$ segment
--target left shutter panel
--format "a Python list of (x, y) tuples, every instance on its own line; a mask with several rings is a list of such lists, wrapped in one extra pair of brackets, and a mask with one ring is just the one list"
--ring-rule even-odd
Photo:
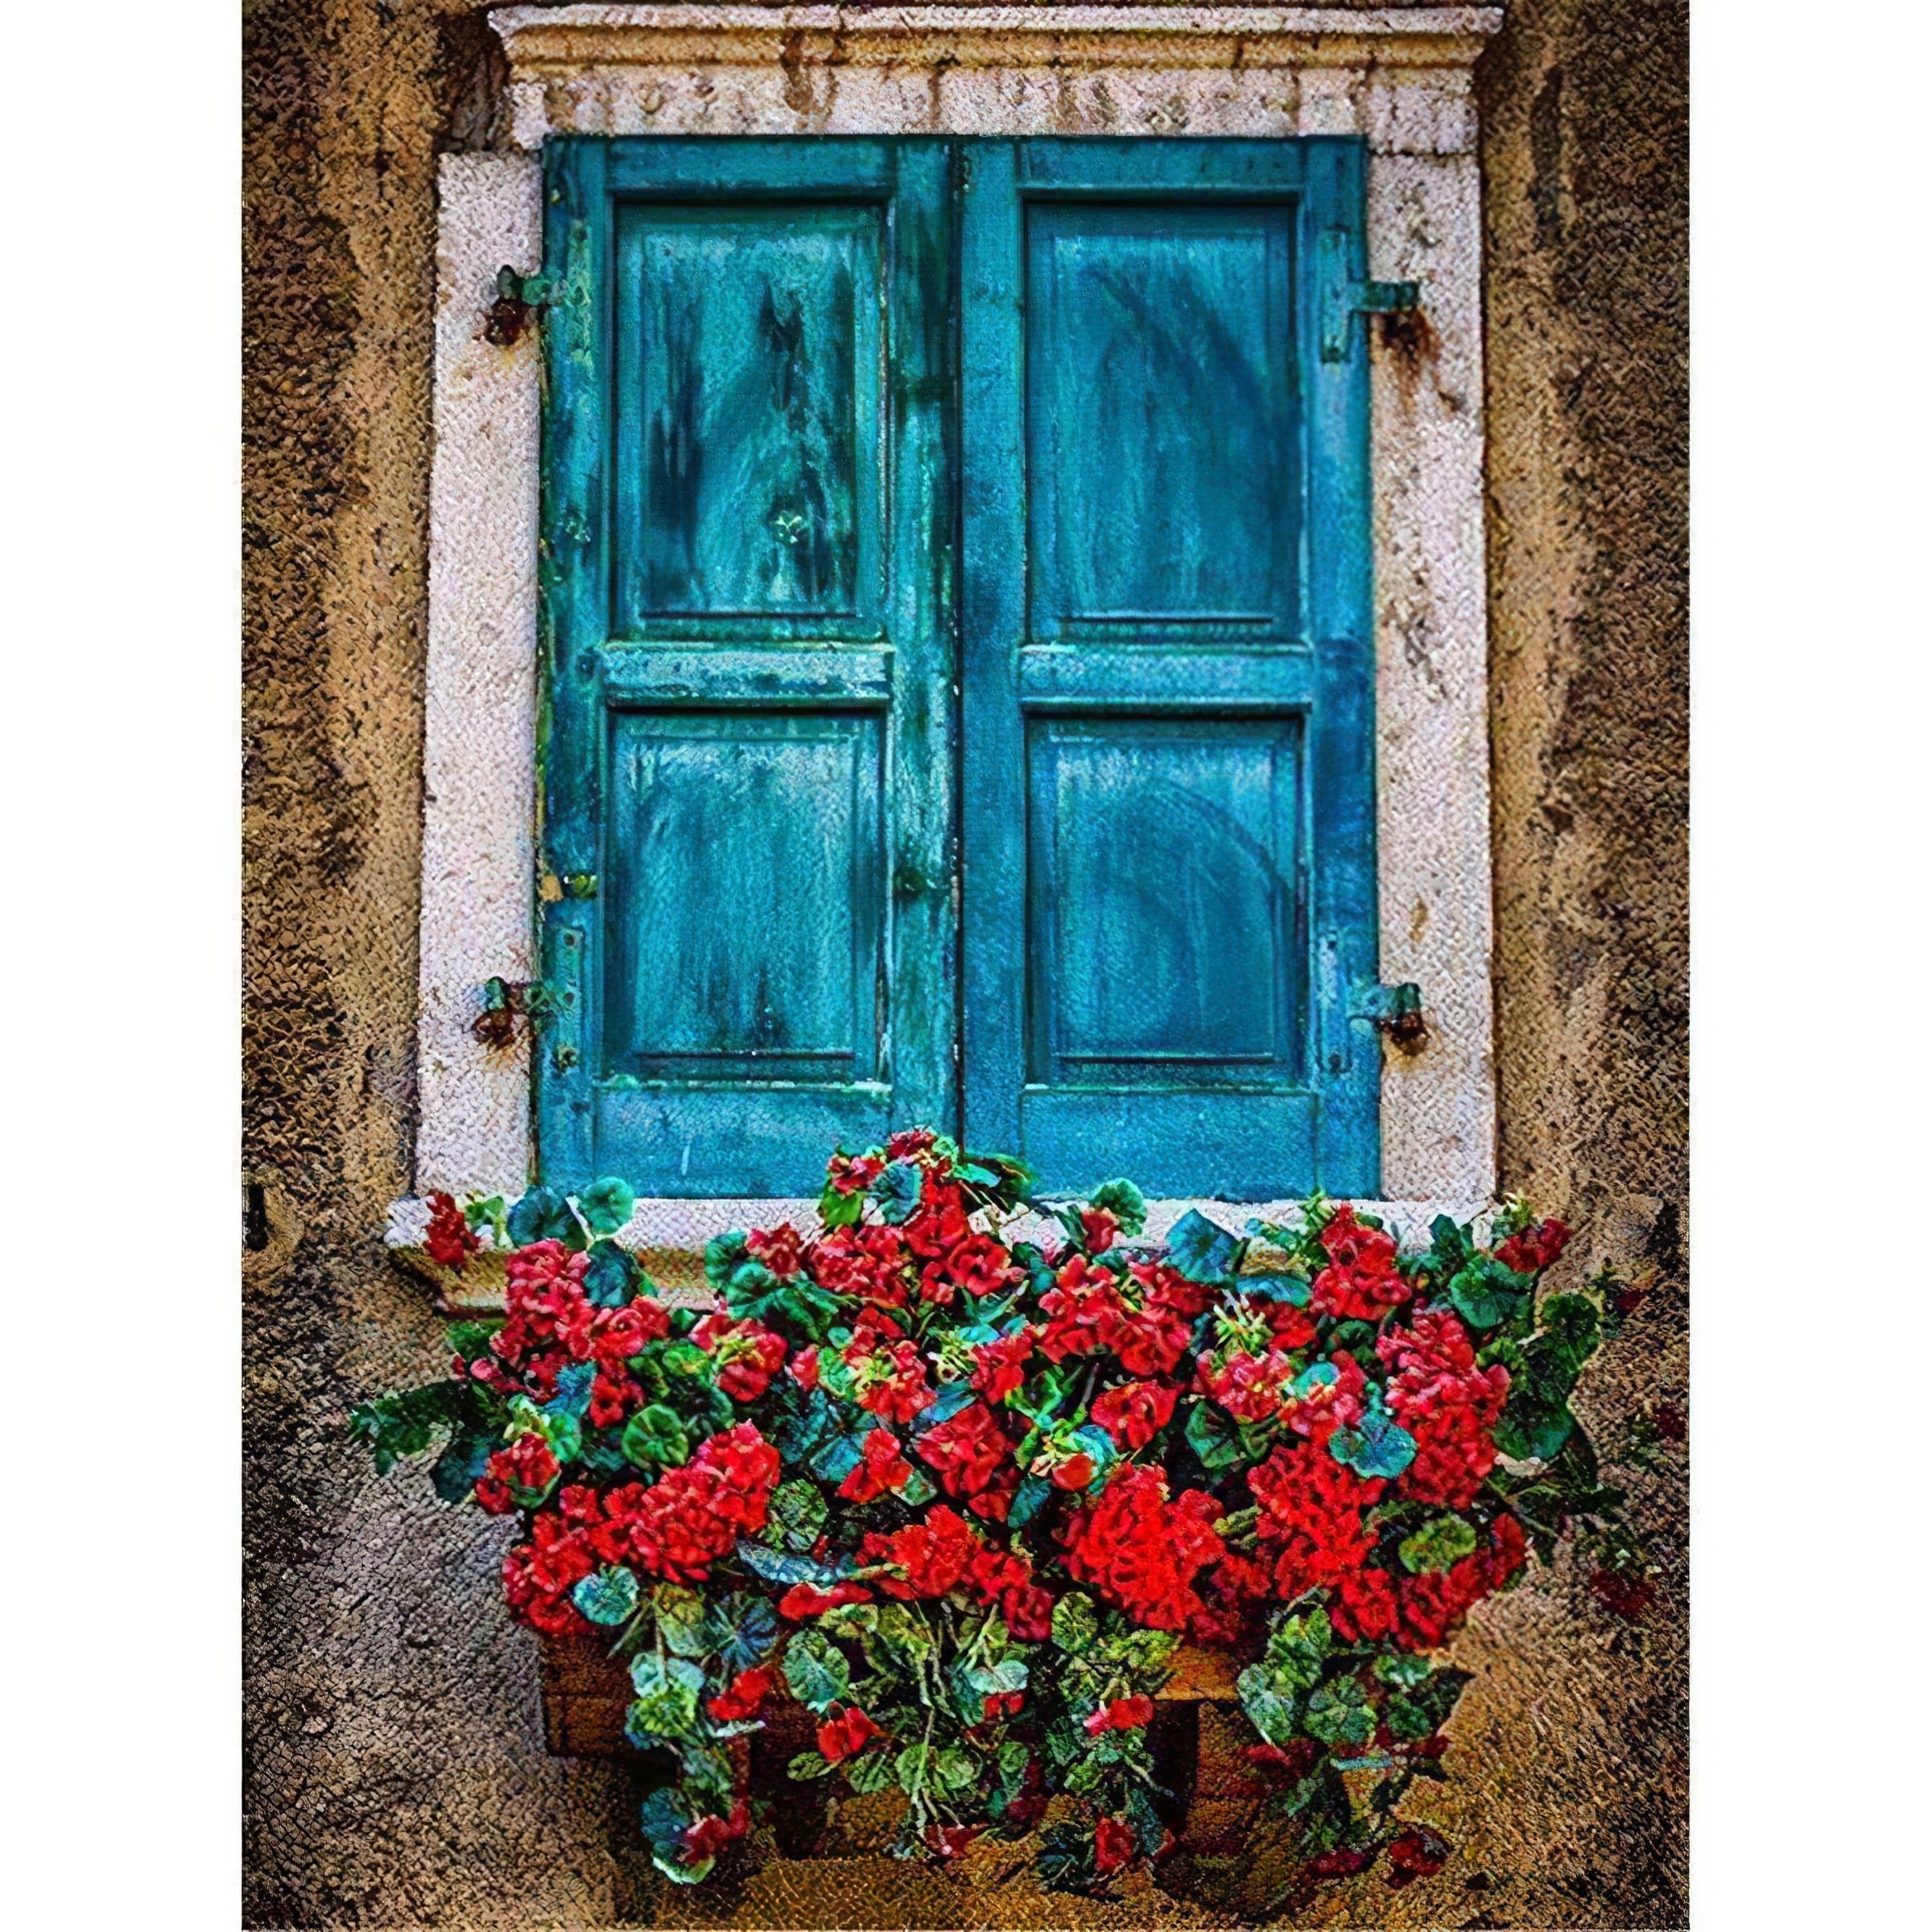
[(899, 1125), (954, 1119), (952, 720), (948, 155), (939, 142), (565, 140), (547, 144), (547, 269), (556, 289), (547, 324), (543, 577), (547, 710), (542, 734), (544, 958), (559, 1006), (540, 1032), (536, 1088), (539, 1170), (555, 1186), (617, 1172), (646, 1195), (753, 1196), (815, 1192), (831, 1146), (869, 1145)]

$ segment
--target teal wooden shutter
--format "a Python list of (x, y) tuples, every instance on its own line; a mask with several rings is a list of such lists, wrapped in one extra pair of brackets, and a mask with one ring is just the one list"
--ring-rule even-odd
[(542, 580), (545, 665), (542, 855), (554, 886), (542, 910), (544, 967), (559, 1009), (539, 1034), (535, 1107), (542, 1175), (566, 1187), (615, 1171), (646, 1193), (674, 1195), (815, 1193), (830, 1147), (872, 1144), (897, 1125), (956, 1117), (950, 477), (951, 157), (939, 142), (571, 140), (546, 143), (547, 318)]
[(971, 143), (962, 205), (964, 1124), (973, 1141), (1020, 1150), (1059, 1188), (1126, 1172), (1155, 1193), (1254, 1198), (1377, 1191), (1379, 1042), (1352, 1018), (1377, 968), (1367, 371), (1361, 328), (1343, 306), (1364, 262), (1364, 149), (1358, 141), (1080, 141)]

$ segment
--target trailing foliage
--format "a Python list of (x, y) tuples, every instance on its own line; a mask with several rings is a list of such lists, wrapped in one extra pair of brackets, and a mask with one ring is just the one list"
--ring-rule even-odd
[[(1581, 1293), (1542, 1290), (1569, 1231), (1512, 1203), (1486, 1246), (1446, 1217), (1408, 1254), (1373, 1217), (1316, 1197), (1293, 1228), (1253, 1222), (1237, 1234), (1196, 1212), (1152, 1242), (1139, 1190), (1113, 1180), (1080, 1203), (1038, 1200), (1025, 1166), (919, 1131), (831, 1162), (815, 1235), (787, 1226), (719, 1236), (704, 1255), (712, 1307), (667, 1307), (615, 1236), (634, 1206), (622, 1183), (433, 1208), (431, 1252), (456, 1269), (488, 1238), (506, 1250), (506, 1319), (456, 1326), (450, 1379), (358, 1408), (353, 1424), (382, 1468), (441, 1439), (438, 1492), (525, 1520), (503, 1574), (512, 1612), (542, 1633), (600, 1637), (631, 1662), (630, 1741), (671, 1770), (641, 1821), (659, 1868), (696, 1883), (749, 1822), (727, 1746), (786, 1695), (811, 1713), (815, 1745), (792, 1761), (793, 1777), (902, 1794), (898, 1855), (954, 1856), (978, 1833), (1028, 1837), (1050, 1888), (1094, 1892), (1168, 1848), (1149, 1728), (1183, 1643), (1228, 1651), (1277, 1811), (1314, 1876), (1344, 1876), (1385, 1855), (1395, 1885), (1439, 1870), (1447, 1847), (1396, 1812), (1414, 1779), (1442, 1777), (1445, 1727), (1468, 1677), (1439, 1655), (1472, 1607), (1576, 1531), (1599, 1553), (1598, 1594), (1614, 1608), (1641, 1610), (1645, 1566), (1569, 1402), (1579, 1374), (1620, 1312), (1610, 1277)], [(1055, 1794), (1071, 1812), (1039, 1830)]]

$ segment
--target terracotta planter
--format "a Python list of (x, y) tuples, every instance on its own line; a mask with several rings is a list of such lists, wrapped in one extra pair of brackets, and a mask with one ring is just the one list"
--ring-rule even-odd
[[(1265, 1789), (1240, 1753), (1253, 1736), (1236, 1707), (1233, 1662), (1222, 1653), (1188, 1647), (1179, 1652), (1173, 1676), (1160, 1698), (1150, 1739), (1159, 1781), (1176, 1795), (1169, 1823), (1179, 1841), (1178, 1854), (1201, 1864), (1242, 1859)], [(865, 1849), (865, 1800), (848, 1800), (840, 1805), (839, 1830), (827, 1832), (827, 1783), (795, 1783), (785, 1773), (791, 1758), (812, 1745), (815, 1724), (809, 1712), (788, 1699), (776, 1697), (767, 1704), (766, 1728), (733, 1744), (742, 1783), (754, 1795), (779, 1801), (773, 1812), (780, 1852), (788, 1857), (835, 1856)], [(624, 1736), (625, 1715), (633, 1699), (628, 1670), (595, 1638), (544, 1638), (542, 1641), (542, 1682), (547, 1747), (559, 1755), (621, 1758), (631, 1753)]]

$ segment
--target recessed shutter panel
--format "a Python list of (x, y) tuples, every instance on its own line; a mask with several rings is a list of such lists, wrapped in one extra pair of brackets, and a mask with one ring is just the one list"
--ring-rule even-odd
[(949, 153), (938, 142), (562, 140), (547, 142), (544, 502), (543, 941), (554, 1012), (538, 1034), (537, 1120), (543, 1177), (565, 1187), (613, 1171), (646, 1194), (760, 1195), (815, 1192), (832, 1145), (867, 1146), (902, 1123), (955, 1117), (952, 777)]
[(1376, 976), (1367, 377), (1360, 322), (1323, 356), (1323, 302), (1347, 301), (1363, 262), (1363, 149), (1356, 141), (974, 142), (966, 155), (962, 214), (964, 1121), (972, 1141), (1019, 1149), (1057, 1188), (1127, 1172), (1159, 1194), (1269, 1198), (1308, 1190), (1373, 1194), (1379, 1182), (1377, 1038), (1351, 1015)]

